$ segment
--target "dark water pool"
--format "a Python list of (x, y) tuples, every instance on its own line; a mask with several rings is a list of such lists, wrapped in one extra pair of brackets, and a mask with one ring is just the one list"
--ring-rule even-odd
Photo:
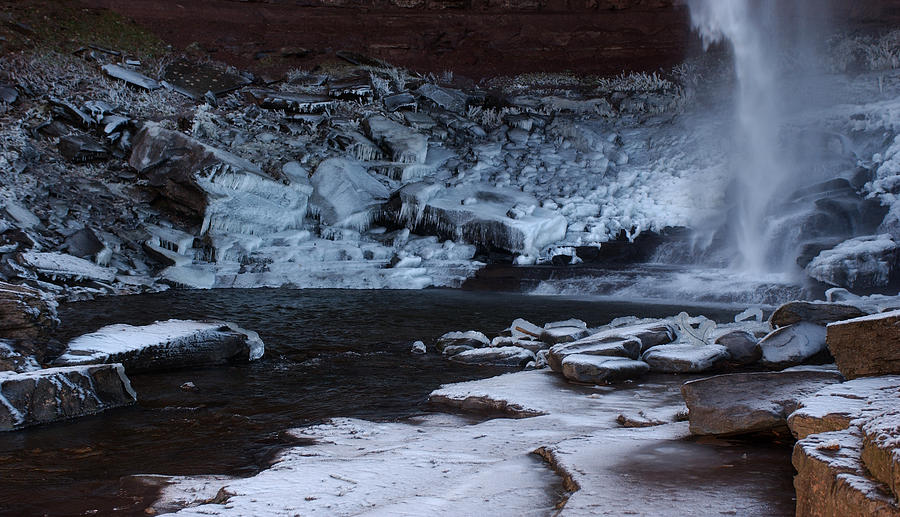
[[(291, 443), (282, 431), (331, 417), (346, 416), (378, 420), (395, 420), (424, 412), (427, 394), (441, 384), (496, 375), (506, 369), (459, 366), (431, 353), (420, 357), (409, 353), (410, 342), (421, 339), (428, 344), (446, 331), (476, 329), (492, 334), (506, 327), (517, 316), (539, 323), (576, 317), (596, 326), (623, 315), (668, 316), (681, 310), (672, 306), (604, 302), (522, 295), (445, 290), (381, 291), (253, 289), (249, 290), (181, 291), (75, 303), (61, 307), (62, 340), (117, 322), (139, 324), (170, 318), (213, 318), (229, 320), (259, 332), (266, 345), (266, 355), (252, 364), (186, 370), (131, 376), (140, 404), (77, 420), (0, 435), (0, 515), (142, 515), (151, 496), (122, 489), (119, 478), (137, 473), (250, 475), (267, 465), (277, 450)], [(719, 308), (702, 311), (709, 317), (727, 321), (736, 311)], [(186, 382), (194, 382), (195, 392), (179, 389)]]

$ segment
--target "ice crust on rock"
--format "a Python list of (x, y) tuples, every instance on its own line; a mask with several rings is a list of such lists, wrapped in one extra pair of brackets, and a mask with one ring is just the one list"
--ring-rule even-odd
[(677, 343), (660, 345), (651, 348), (642, 355), (641, 359), (649, 365), (652, 371), (672, 373), (693, 373), (702, 372), (713, 368), (716, 364), (727, 360), (730, 356), (728, 349), (721, 345), (701, 345)]
[(346, 158), (330, 158), (319, 165), (310, 180), (314, 188), (310, 208), (325, 223), (332, 226), (340, 226), (359, 230), (368, 228), (374, 219), (383, 201), (387, 199), (389, 193), (386, 187), (372, 177), (360, 163)]
[(253, 361), (264, 354), (264, 344), (255, 332), (242, 329), (230, 323), (183, 320), (166, 320), (143, 326), (119, 324), (104, 327), (95, 332), (78, 337), (69, 342), (65, 351), (54, 363), (60, 365), (71, 365), (122, 362), (128, 370), (150, 370), (222, 363), (235, 360)]
[(822, 252), (807, 265), (806, 270), (811, 277), (832, 285), (849, 288), (874, 288), (887, 286), (891, 281), (896, 279), (896, 265), (900, 259), (900, 247), (888, 233), (879, 235), (859, 237), (845, 241), (834, 248)]
[(493, 347), (479, 348), (464, 351), (451, 356), (450, 360), (462, 363), (471, 364), (483, 364), (503, 366), (514, 366), (519, 367), (524, 366), (528, 363), (535, 360), (535, 354), (531, 351), (521, 347), (513, 346)]
[(826, 350), (826, 330), (823, 326), (806, 322), (801, 322), (779, 328), (760, 340), (759, 345), (762, 352), (761, 363), (772, 367), (783, 367), (801, 364)]

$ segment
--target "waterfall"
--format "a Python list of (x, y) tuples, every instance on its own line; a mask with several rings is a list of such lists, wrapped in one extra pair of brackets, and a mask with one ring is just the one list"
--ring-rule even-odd
[(734, 65), (738, 88), (736, 102), (733, 167), (736, 183), (736, 203), (735, 238), (742, 261), (739, 266), (748, 272), (761, 273), (781, 270), (785, 265), (772, 263), (766, 231), (766, 218), (768, 205), (784, 180), (790, 173), (778, 142), (778, 133), (782, 122), (779, 107), (780, 88), (776, 74), (776, 64), (779, 57), (774, 34), (774, 12), (777, 2), (773, 0), (689, 0), (692, 24), (701, 37), (705, 48), (720, 41), (728, 42), (733, 49)]

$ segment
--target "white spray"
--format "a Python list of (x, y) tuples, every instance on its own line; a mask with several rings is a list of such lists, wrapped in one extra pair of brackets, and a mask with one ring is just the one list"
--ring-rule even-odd
[(780, 155), (778, 136), (781, 121), (778, 95), (780, 90), (776, 75), (778, 56), (773, 20), (777, 2), (772, 0), (688, 0), (693, 27), (698, 31), (706, 48), (713, 43), (727, 41), (733, 48), (735, 70), (738, 86), (736, 105), (735, 150), (733, 165), (737, 188), (736, 242), (743, 261), (741, 267), (751, 273), (765, 273), (780, 268), (781, 264), (771, 264), (765, 221), (768, 206), (782, 182), (789, 174), (784, 157)]

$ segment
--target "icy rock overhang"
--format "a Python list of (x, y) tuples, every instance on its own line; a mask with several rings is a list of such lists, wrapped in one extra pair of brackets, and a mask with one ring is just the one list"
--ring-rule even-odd
[(494, 248), (517, 254), (536, 254), (544, 247), (563, 239), (566, 233), (567, 223), (565, 217), (539, 207), (535, 198), (523, 192), (511, 189), (493, 187), (483, 184), (476, 184), (447, 188), (437, 185), (418, 182), (405, 186), (397, 192), (386, 210), (387, 216), (415, 231), (436, 235), (444, 239), (461, 240), (486, 248)]
[(133, 404), (137, 398), (121, 364), (52, 368), (24, 373), (0, 372), (0, 431), (8, 431), (39, 424), (68, 419), (97, 413), (110, 408)]
[(146, 123), (135, 137), (130, 165), (146, 176), (150, 182), (164, 196), (168, 210), (201, 226), (201, 233), (224, 234), (236, 233), (253, 235), (268, 234), (300, 227), (306, 214), (311, 187), (307, 183), (294, 179), (286, 184), (269, 177), (257, 166), (249, 161), (201, 142), (179, 132), (166, 129), (155, 123)]
[(174, 319), (141, 326), (118, 324), (104, 327), (95, 332), (78, 337), (71, 341), (63, 354), (54, 362), (59, 366), (121, 362), (128, 371), (144, 371), (168, 369), (242, 361), (250, 361), (260, 358), (264, 352), (264, 344), (255, 332), (245, 330), (231, 323), (183, 320)]

